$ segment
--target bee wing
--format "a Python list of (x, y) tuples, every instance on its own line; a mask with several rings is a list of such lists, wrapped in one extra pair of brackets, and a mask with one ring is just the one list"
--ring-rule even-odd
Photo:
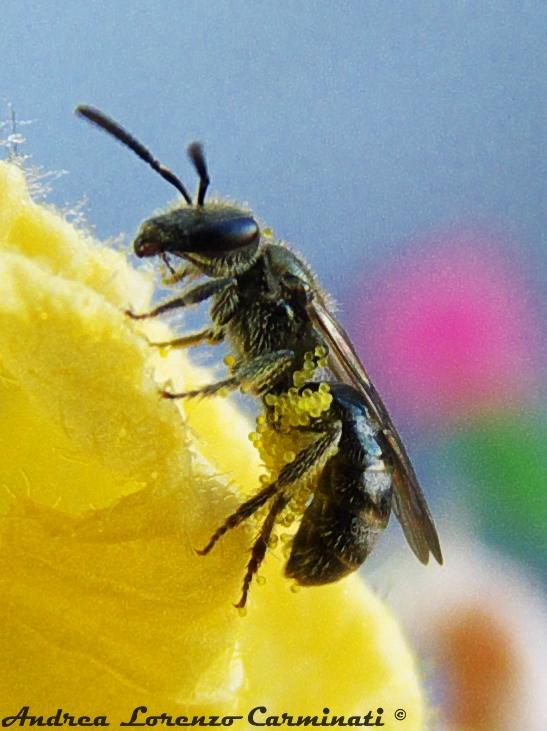
[(355, 387), (363, 396), (373, 416), (380, 426), (392, 450), (394, 459), (394, 511), (402, 527), (407, 540), (416, 556), (422, 563), (427, 564), (430, 552), (440, 565), (443, 561), (438, 535), (424, 495), (409, 457), (398, 433), (381, 398), (366, 372), (348, 335), (342, 326), (328, 310), (319, 295), (315, 293), (313, 299), (308, 306), (310, 318), (329, 346), (329, 366), (337, 378)]

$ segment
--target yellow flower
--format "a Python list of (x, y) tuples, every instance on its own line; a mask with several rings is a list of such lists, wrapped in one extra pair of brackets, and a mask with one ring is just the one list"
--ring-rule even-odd
[[(125, 308), (147, 309), (152, 288), (150, 278), (131, 269), (123, 255), (75, 230), (55, 212), (30, 200), (21, 171), (16, 166), (0, 163), (0, 530), (1, 552), (0, 593), (1, 632), (0, 706), (5, 717), (29, 705), (31, 714), (49, 716), (61, 709), (77, 717), (107, 715), (111, 726), (129, 720), (134, 707), (146, 705), (148, 714), (243, 716), (233, 726), (252, 729), (246, 715), (258, 705), (268, 709), (254, 718), (263, 723), (268, 715), (323, 715), (323, 709), (346, 718), (383, 708), (383, 721), (391, 728), (395, 709), (406, 710), (405, 731), (423, 728), (423, 700), (413, 660), (391, 615), (356, 576), (329, 587), (291, 592), (279, 556), (271, 552), (262, 571), (267, 583), (253, 586), (247, 617), (240, 617), (232, 604), (238, 599), (251, 536), (247, 525), (230, 532), (206, 558), (195, 553), (245, 492), (257, 489), (261, 472), (257, 453), (248, 440), (249, 424), (227, 399), (211, 399), (187, 405), (185, 418), (177, 405), (158, 396), (158, 384), (170, 380), (177, 389), (209, 378), (190, 365), (182, 353), (156, 354), (124, 314)], [(153, 323), (146, 334), (165, 338), (164, 325)]]

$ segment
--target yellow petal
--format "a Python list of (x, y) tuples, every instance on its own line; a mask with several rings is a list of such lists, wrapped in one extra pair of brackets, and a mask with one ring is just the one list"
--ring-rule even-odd
[[(146, 362), (148, 349), (143, 339), (128, 326), (126, 316), (110, 302), (117, 290), (111, 285), (108, 298), (89, 284), (90, 276), (66, 276), (53, 272), (52, 259), (63, 273), (62, 256), (68, 257), (66, 271), (71, 271), (75, 232), (63, 240), (64, 221), (48, 228), (52, 215), (25, 198), (12, 207), (17, 225), (7, 226), (0, 256), (0, 360), (2, 368), (0, 437), (4, 452), (0, 472), (3, 506), (1, 591), (4, 646), (2, 650), (9, 671), (1, 674), (4, 686), (0, 698), (23, 704), (31, 686), (35, 703), (95, 704), (97, 708), (127, 706), (128, 698), (188, 704), (217, 702), (222, 687), (233, 705), (235, 648), (241, 624), (230, 603), (238, 592), (244, 564), (244, 531), (234, 532), (207, 562), (193, 550), (207, 541), (212, 525), (219, 521), (230, 497), (222, 483), (193, 468), (185, 427), (176, 406), (161, 399)], [(21, 221), (26, 221), (33, 235), (43, 230), (49, 256), (25, 256), (29, 236)], [(109, 258), (101, 247), (88, 250), (96, 283)], [(118, 284), (138, 281), (118, 263)], [(144, 293), (121, 291), (114, 298), (121, 302), (131, 295), (144, 299)]]
[[(30, 703), (32, 713), (51, 715), (59, 708), (76, 715), (108, 715), (112, 726), (127, 720), (136, 706), (146, 705), (151, 713), (243, 715), (235, 726), (250, 728), (247, 713), (256, 705), (268, 706), (270, 713), (322, 714), (324, 706), (345, 717), (384, 708), (386, 721), (398, 707), (407, 710), (406, 730), (422, 728), (423, 702), (413, 660), (392, 617), (356, 577), (329, 587), (290, 592), (278, 555), (271, 553), (264, 564), (265, 586), (253, 586), (248, 614), (242, 619), (232, 605), (239, 597), (251, 536), (246, 525), (228, 533), (206, 558), (195, 553), (241, 498), (234, 495), (257, 490), (260, 469), (257, 453), (248, 440), (249, 424), (232, 403), (219, 398), (188, 405), (187, 423), (176, 405), (158, 397), (158, 384), (169, 380), (177, 388), (207, 381), (209, 375), (191, 367), (182, 353), (154, 354), (122, 311), (127, 307), (145, 311), (152, 288), (150, 278), (130, 269), (123, 256), (84, 237), (52, 211), (30, 201), (19, 169), (0, 163), (0, 444), (0, 536), (2, 553), (0, 579), (0, 705), (12, 714)], [(151, 339), (166, 339), (162, 324), (153, 324), (146, 330)]]
[[(266, 579), (265, 584), (255, 588), (241, 643), (246, 685), (241, 694), (245, 708), (266, 706), (269, 714), (316, 715), (321, 719), (325, 707), (330, 709), (330, 715), (343, 716), (365, 715), (368, 710), (384, 709), (383, 720), (389, 728), (396, 710), (403, 709), (406, 713), (404, 729), (422, 729), (424, 723), (423, 696), (415, 663), (393, 616), (356, 575), (326, 587), (302, 588), (295, 593), (288, 590), (287, 582), (280, 576), (280, 563), (272, 562), (262, 572)], [(257, 714), (257, 719), (264, 721), (263, 714)]]

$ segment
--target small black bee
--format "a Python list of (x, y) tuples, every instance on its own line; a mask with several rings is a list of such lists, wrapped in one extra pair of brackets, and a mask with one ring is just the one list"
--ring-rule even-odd
[[(367, 374), (345, 330), (329, 311), (324, 295), (307, 265), (285, 245), (264, 234), (251, 212), (219, 202), (204, 202), (210, 180), (201, 145), (193, 142), (187, 150), (200, 181), (195, 205), (181, 181), (120, 125), (92, 106), (79, 106), (75, 112), (113, 136), (137, 154), (180, 192), (187, 204), (144, 221), (133, 244), (137, 257), (160, 257), (171, 271), (170, 284), (206, 276), (177, 297), (144, 314), (127, 313), (135, 319), (150, 318), (211, 299), (210, 324), (200, 331), (157, 346), (185, 347), (229, 341), (233, 356), (229, 378), (186, 393), (163, 392), (166, 398), (206, 396), (239, 388), (260, 398), (264, 409), (262, 432), (288, 435), (290, 440), (303, 446), (283, 460), (277, 474), (258, 493), (242, 504), (217, 530), (200, 554), (207, 554), (227, 531), (234, 528), (268, 503), (269, 509), (252, 548), (238, 608), (245, 607), (250, 584), (265, 556), (275, 526), (281, 515), (294, 504), (303, 517), (291, 544), (285, 574), (303, 586), (332, 583), (358, 568), (366, 559), (389, 520), (392, 506), (415, 555), (425, 565), (431, 553), (441, 565), (442, 555), (436, 529), (408, 455), (382, 401)], [(184, 259), (185, 265), (176, 272), (168, 256)], [(315, 380), (317, 366), (327, 372), (327, 378)]]

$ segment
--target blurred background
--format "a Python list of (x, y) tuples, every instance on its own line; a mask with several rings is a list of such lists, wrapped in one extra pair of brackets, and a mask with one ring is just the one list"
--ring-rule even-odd
[(11, 101), (19, 120), (36, 120), (19, 130), (34, 164), (71, 173), (55, 181), (49, 200), (60, 207), (87, 198), (86, 215), (101, 239), (126, 232), (128, 245), (141, 220), (174, 197), (174, 190), (125, 149), (72, 116), (76, 103), (94, 103), (125, 125), (193, 189), (196, 178), (183, 152), (193, 138), (205, 141), (214, 191), (250, 205), (257, 216), (303, 254), (339, 303), (339, 317), (350, 332), (413, 457), (440, 531), (446, 566), (423, 568), (412, 556), (394, 522), (363, 573), (400, 616), (418, 653), (434, 711), (433, 727), (446, 730), (547, 729), (547, 410), (545, 404), (546, 205), (547, 5), (539, 1), (374, 2), (254, 2), (155, 0), (19, 2), (5, 3), (2, 10), (0, 85), (7, 120)]

